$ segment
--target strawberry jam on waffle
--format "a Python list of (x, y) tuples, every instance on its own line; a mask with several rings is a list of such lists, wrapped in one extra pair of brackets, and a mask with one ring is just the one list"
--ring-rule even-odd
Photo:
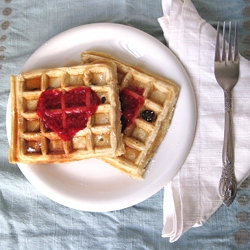
[(122, 114), (121, 120), (122, 124), (122, 131), (124, 131), (126, 127), (128, 127), (134, 124), (135, 120), (139, 113), (144, 103), (144, 98), (142, 95), (144, 91), (143, 88), (129, 88), (125, 87), (120, 93), (120, 97)]
[(96, 111), (98, 106), (101, 102), (100, 98), (97, 95), (91, 88), (78, 87), (73, 89), (69, 91), (61, 91), (57, 89), (50, 89), (45, 91), (41, 94), (38, 102), (37, 111), (38, 116), (42, 119), (46, 128), (51, 130), (57, 133), (64, 141), (68, 141), (72, 139), (75, 134), (82, 129), (86, 128), (88, 120)]

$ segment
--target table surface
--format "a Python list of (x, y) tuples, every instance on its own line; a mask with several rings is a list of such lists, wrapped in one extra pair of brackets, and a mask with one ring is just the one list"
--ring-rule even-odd
[[(163, 197), (163, 189), (145, 201), (132, 207), (113, 212), (97, 213), (79, 211), (62, 206), (44, 196), (31, 185), (16, 165), (8, 164), (8, 145), (5, 119), (7, 102), (9, 94), (9, 75), (18, 74), (22, 66), (32, 53), (46, 41), (65, 30), (87, 23), (110, 22), (128, 25), (144, 31), (165, 43), (162, 31), (157, 19), (163, 15), (162, 11), (161, 0), (150, 1), (114, 0), (101, 1), (97, 0), (73, 1), (66, 0), (58, 1), (49, 1), (31, 0), (23, 1), (1, 0), (0, 5), (0, 76), (1, 82), (0, 97), (0, 193), (0, 249), (127, 249), (223, 249), (250, 249), (250, 225), (249, 216), (250, 178), (247, 179), (239, 190), (235, 202), (228, 208), (223, 206), (201, 227), (193, 228), (187, 232), (175, 243), (169, 243), (168, 239), (160, 237), (163, 225), (163, 213), (162, 209)], [(210, 0), (194, 0), (193, 2), (201, 16), (215, 27), (218, 20), (237, 20), (239, 24), (239, 35), (240, 51), (243, 56), (250, 60), (250, 0)]]

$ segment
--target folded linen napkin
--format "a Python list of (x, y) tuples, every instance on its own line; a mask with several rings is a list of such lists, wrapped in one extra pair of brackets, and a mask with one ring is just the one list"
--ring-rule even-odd
[[(218, 190), (218, 186), (222, 168), (222, 158), (221, 160), (224, 130), (224, 96), (223, 91), (216, 81), (214, 74), (214, 55), (216, 30), (199, 16), (195, 8), (190, 0), (162, 0), (164, 16), (158, 19), (163, 31), (169, 47), (181, 61), (187, 72), (191, 80), (196, 98), (197, 106), (197, 128), (192, 148), (184, 164), (181, 169), (169, 184), (164, 188), (164, 202), (163, 206), (164, 214), (164, 225), (162, 233), (162, 237), (170, 237), (170, 243), (178, 240), (180, 236), (192, 227), (201, 226), (219, 207), (222, 203), (219, 196)], [(236, 86), (233, 91), (233, 113), (235, 144), (235, 168), (238, 185), (242, 183), (244, 179), (248, 177), (250, 173), (250, 156), (249, 152), (250, 144), (250, 100), (249, 96), (250, 86), (249, 82), (250, 76), (250, 62), (240, 56), (240, 78)]]

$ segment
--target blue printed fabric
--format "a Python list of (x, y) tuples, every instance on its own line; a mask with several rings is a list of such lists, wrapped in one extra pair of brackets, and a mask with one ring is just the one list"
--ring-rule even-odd
[[(22, 66), (34, 51), (52, 37), (66, 30), (77, 26), (91, 23), (108, 22), (124, 24), (137, 28), (146, 32), (165, 43), (162, 30), (156, 18), (163, 16), (161, 0), (150, 1), (114, 0), (101, 1), (97, 0), (72, 1), (66, 0), (57, 1), (35, 0), (26, 1), (16, 0), (1, 0), (0, 5), (0, 77), (1, 81), (0, 96), (0, 249), (26, 249), (30, 250), (63, 249), (98, 249), (127, 250), (148, 249), (152, 250), (175, 249), (250, 249), (250, 223), (249, 219), (250, 209), (249, 203), (250, 191), (250, 179), (246, 180), (237, 195), (235, 202), (228, 208), (223, 206), (201, 227), (193, 228), (187, 232), (176, 242), (171, 244), (166, 238), (162, 238), (163, 216), (162, 206), (163, 200), (163, 189), (145, 201), (131, 207), (119, 211), (100, 213), (78, 211), (61, 205), (51, 200), (35, 189), (24, 176), (17, 165), (8, 164), (8, 142), (6, 134), (6, 109), (10, 91), (9, 78), (11, 74), (18, 74)], [(239, 41), (241, 54), (250, 60), (250, 1), (244, 0), (239, 1), (231, 0), (194, 0), (193, 2), (201, 16), (207, 21), (215, 26), (218, 20), (238, 20), (240, 37)]]

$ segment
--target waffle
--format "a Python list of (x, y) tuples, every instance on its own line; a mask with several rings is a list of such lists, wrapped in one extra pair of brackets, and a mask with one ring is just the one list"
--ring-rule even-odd
[[(123, 139), (125, 146), (125, 153), (120, 156), (114, 157), (103, 157), (102, 159), (113, 166), (135, 178), (142, 179), (148, 163), (155, 153), (157, 148), (163, 139), (170, 125), (179, 93), (179, 87), (174, 83), (168, 80), (159, 77), (135, 67), (126, 64), (104, 53), (90, 51), (88, 52), (83, 52), (81, 56), (82, 60), (82, 64), (89, 63), (104, 63), (109, 64), (114, 62), (117, 66), (118, 84), (120, 95), (124, 92), (124, 89), (128, 89), (135, 93), (135, 99), (141, 99), (141, 95), (144, 100), (138, 110), (133, 124), (123, 128), (124, 135)], [(154, 117), (149, 117), (153, 110)], [(126, 112), (126, 107), (122, 109), (122, 112)], [(144, 93), (139, 93), (141, 88)], [(123, 107), (123, 103), (120, 104)]]
[[(29, 164), (41, 164), (64, 163), (94, 157), (118, 156), (124, 152), (124, 146), (122, 140), (120, 116), (120, 105), (118, 97), (116, 66), (114, 65), (95, 64), (97, 65), (84, 65), (64, 68), (44, 69), (40, 69), (21, 74), (17, 76), (11, 76), (11, 92), (12, 108), (11, 117), (12, 121), (10, 149), (9, 154), (9, 162), (14, 163), (19, 162)], [(100, 102), (95, 113), (87, 120), (86, 127), (80, 130), (67, 140), (53, 130), (38, 116), (37, 107), (39, 104), (39, 97), (46, 91), (57, 91), (65, 95), (78, 88), (92, 89), (97, 96)], [(63, 124), (70, 121), (69, 114), (76, 114), (83, 107), (78, 107), (79, 103), (67, 108), (65, 103), (65, 105), (58, 103), (59, 107), (52, 107), (48, 112), (56, 114), (64, 113), (61, 119)], [(77, 117), (75, 121), (71, 121), (77, 123)], [(66, 96), (64, 100), (66, 104)]]

